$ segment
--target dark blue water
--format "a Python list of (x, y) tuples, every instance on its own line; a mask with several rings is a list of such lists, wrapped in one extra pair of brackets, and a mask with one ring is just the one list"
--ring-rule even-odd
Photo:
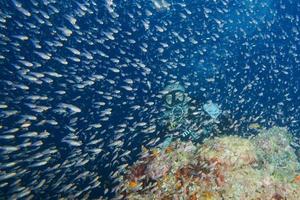
[[(45, 140), (42, 149), (46, 149), (55, 146), (61, 155), (50, 164), (60, 164), (73, 153), (73, 148), (60, 141), (70, 132), (68, 127), (72, 118), (77, 117), (76, 130), (82, 143), (81, 150), (86, 153), (85, 145), (91, 137), (103, 138), (103, 149), (105, 153), (114, 151), (109, 145), (116, 137), (115, 131), (120, 124), (126, 124), (123, 150), (132, 150), (131, 159), (126, 161), (130, 164), (134, 162), (141, 146), (157, 136), (164, 137), (159, 128), (152, 134), (143, 133), (143, 128), (134, 126), (136, 122), (156, 123), (162, 103), (156, 96), (170, 80), (177, 76), (176, 80), (186, 85), (186, 89), (192, 98), (200, 102), (212, 100), (220, 104), (223, 110), (229, 110), (235, 120), (239, 121), (240, 130), (247, 130), (247, 126), (259, 118), (262, 126), (269, 127), (274, 125), (287, 126), (292, 133), (298, 136), (299, 130), (299, 101), (300, 62), (299, 55), (300, 5), (298, 1), (274, 1), (270, 0), (258, 1), (193, 1), (167, 1), (171, 4), (169, 9), (156, 10), (151, 2), (115, 1), (115, 11), (119, 16), (114, 19), (105, 6), (105, 1), (59, 1), (45, 5), (41, 0), (36, 7), (29, 1), (22, 1), (23, 7), (31, 11), (32, 15), (42, 17), (40, 10), (47, 13), (52, 17), (41, 25), (35, 17), (24, 17), (11, 1), (0, 2), (0, 12), (10, 16), (0, 32), (11, 40), (6, 43), (1, 41), (0, 50), (5, 59), (1, 59), (0, 88), (0, 102), (6, 102), (10, 109), (20, 110), (22, 114), (33, 114), (40, 119), (55, 119), (59, 124), (55, 126), (46, 124), (29, 128), (39, 132), (46, 130), (52, 135)], [(116, 185), (109, 176), (116, 170), (117, 164), (106, 167), (114, 155), (99, 156), (79, 170), (88, 170), (98, 174), (101, 178), (101, 185), (91, 191), (91, 197), (103, 196), (105, 187), (111, 189)], [(107, 57), (95, 53), (92, 60), (82, 59), (78, 63), (68, 59), (68, 65), (63, 65), (53, 59), (43, 60), (37, 55), (32, 53), (36, 48), (32, 42), (22, 42), (12, 36), (25, 35), (39, 41), (42, 46), (41, 52), (51, 52), (53, 58), (57, 56), (67, 58), (74, 55), (64, 47), (73, 47), (82, 52), (86, 50), (91, 52), (104, 51)], [(21, 55), (32, 62), (41, 63), (40, 67), (34, 68), (34, 72), (54, 71), (63, 75), (63, 78), (54, 78), (52, 83), (36, 84), (25, 80), (20, 76), (19, 61)], [(65, 41), (61, 40), (63, 47), (50, 46), (47, 42), (58, 41), (61, 34), (56, 27), (71, 26), (63, 16), (77, 14), (79, 4), (89, 3), (88, 9), (84, 16), (76, 17), (79, 30), (73, 30), (73, 34)], [(105, 101), (104, 109), (110, 107), (113, 111), (108, 121), (101, 122), (102, 126), (100, 130), (88, 129), (89, 124), (99, 123), (101, 110), (94, 107), (97, 101)], [(51, 108), (48, 112), (35, 113), (25, 104), (33, 102), (25, 97), (31, 95), (46, 95), (48, 100), (36, 102)], [(50, 112), (61, 102), (77, 105), (82, 111), (71, 116)], [(30, 168), (22, 178), (23, 185), (30, 184), (32, 175), (38, 173), (41, 177), (52, 176), (45, 165), (32, 173)], [(78, 78), (85, 80), (96, 74), (102, 74), (105, 78), (91, 86), (80, 89), (76, 86), (76, 80), (80, 82)], [(124, 79), (135, 79), (135, 90), (131, 92), (122, 90), (120, 94), (115, 92), (124, 84)], [(7, 118), (0, 118), (0, 122), (4, 130), (14, 127), (19, 115)], [(47, 187), (43, 193), (37, 193), (36, 199), (57, 196), (57, 188)], [(144, 64), (152, 71), (145, 75), (143, 69), (130, 64), (135, 58)], [(114, 40), (100, 41), (111, 28), (119, 29), (118, 33), (114, 34)], [(53, 184), (63, 174), (69, 174), (68, 178), (72, 179), (72, 171), (62, 171), (54, 175)], [(29, 86), (29, 90), (14, 89), (9, 82)], [(122, 73), (115, 73), (108, 69), (123, 64), (127, 67), (121, 67)], [(12, 194), (3, 186), (1, 194), (4, 198)], [(148, 110), (133, 110), (129, 108), (134, 105), (140, 105)], [(78, 190), (82, 190), (89, 184), (87, 180), (78, 185)], [(157, 52), (162, 43), (169, 44), (162, 53)], [(150, 20), (149, 29), (145, 30), (143, 20)], [(140, 47), (144, 43), (148, 45), (147, 52), (143, 52)], [(57, 95), (56, 90), (65, 90), (67, 95)], [(10, 144), (17, 145), (25, 141), (17, 139)], [(121, 61), (117, 65), (110, 58), (117, 58)], [(173, 33), (178, 33), (185, 41), (181, 41)], [(157, 26), (165, 28), (163, 32), (157, 31)], [(106, 100), (107, 95), (116, 96), (111, 100)], [(14, 160), (19, 157), (12, 155), (8, 160)], [(15, 50), (15, 44), (20, 44), (19, 51)], [(145, 102), (155, 102), (152, 106), (146, 105)], [(50, 5), (54, 6), (60, 12), (56, 13)], [(207, 78), (214, 78), (214, 82), (207, 82)], [(153, 13), (150, 17), (146, 15), (147, 10)], [(133, 116), (134, 120), (125, 120), (129, 116)], [(26, 169), (26, 162), (19, 166)], [(130, 137), (138, 132), (142, 132), (135, 137)], [(116, 81), (112, 85), (108, 79)], [(192, 37), (198, 44), (190, 41)], [(136, 43), (129, 43), (130, 38)], [(168, 67), (175, 63), (175, 67)], [(0, 159), (7, 160), (5, 156)]]

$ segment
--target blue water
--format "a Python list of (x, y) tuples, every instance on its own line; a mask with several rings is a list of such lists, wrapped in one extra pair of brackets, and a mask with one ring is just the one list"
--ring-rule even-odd
[[(14, 127), (21, 114), (32, 114), (38, 117), (39, 121), (43, 119), (53, 119), (59, 123), (55, 126), (47, 124), (30, 126), (29, 130), (40, 132), (46, 130), (52, 135), (44, 140), (41, 149), (45, 150), (54, 145), (58, 150), (60, 157), (51, 161), (51, 165), (60, 164), (74, 153), (74, 148), (60, 141), (70, 132), (68, 126), (75, 128), (83, 144), (80, 148), (84, 153), (86, 149), (85, 145), (90, 139), (103, 138), (103, 149), (105, 153), (114, 151), (109, 145), (117, 138), (115, 131), (121, 123), (126, 125), (123, 150), (131, 150), (131, 158), (126, 161), (130, 164), (135, 161), (142, 145), (146, 144), (152, 139), (159, 136), (163, 139), (167, 134), (160, 133), (161, 127), (151, 134), (142, 133), (143, 128), (134, 126), (135, 122), (157, 123), (162, 102), (155, 96), (162, 90), (169, 80), (176, 80), (186, 85), (186, 89), (191, 97), (201, 103), (212, 100), (220, 104), (223, 110), (229, 110), (233, 118), (238, 121), (240, 134), (247, 130), (249, 124), (255, 122), (254, 118), (259, 118), (262, 126), (269, 127), (274, 125), (285, 126), (296, 136), (299, 132), (300, 109), (299, 83), (300, 79), (299, 40), (299, 29), (300, 5), (298, 1), (251, 0), (241, 1), (168, 1), (171, 6), (167, 9), (156, 10), (152, 2), (136, 1), (114, 1), (114, 12), (119, 15), (115, 19), (105, 6), (105, 1), (60, 1), (48, 3), (39, 0), (36, 7), (32, 1), (22, 1), (22, 6), (32, 13), (32, 17), (26, 17), (18, 11), (12, 1), (1, 1), (0, 16), (4, 13), (9, 16), (0, 31), (4, 35), (10, 39), (6, 44), (1, 39), (0, 52), (5, 58), (0, 60), (1, 69), (0, 78), (0, 101), (7, 104), (10, 110), (19, 110), (20, 114), (5, 118), (1, 112), (0, 123), (4, 131)], [(116, 185), (109, 176), (116, 170), (117, 165), (106, 167), (114, 155), (110, 154), (104, 156), (100, 155), (79, 170), (88, 170), (99, 175), (101, 180), (101, 185), (91, 190), (91, 198), (103, 196), (105, 187), (111, 189)], [(28, 170), (22, 178), (22, 186), (30, 185), (37, 173), (41, 177), (53, 176), (53, 183), (63, 174), (68, 174), (66, 178), (72, 180), (77, 174), (70, 171), (62, 170), (56, 174), (47, 171), (47, 165), (34, 170), (27, 167), (27, 163), (21, 163), (20, 168)], [(27, 68), (35, 72), (53, 71), (63, 75), (63, 78), (53, 78), (53, 82), (38, 84), (27, 81), (20, 76), (20, 70)], [(94, 107), (96, 101), (103, 101), (107, 104), (103, 108), (111, 108), (113, 111), (108, 121), (101, 121), (102, 127), (97, 130), (88, 128), (90, 124), (99, 122), (102, 109)], [(103, 51), (109, 57), (102, 57), (96, 52), (91, 60), (82, 57), (78, 64), (67, 57), (74, 56), (66, 47), (72, 47), (82, 52), (86, 50), (92, 52)], [(51, 108), (47, 112), (35, 113), (25, 103), (32, 103), (28, 95), (37, 95), (48, 96), (47, 100), (34, 102)], [(81, 108), (81, 112), (73, 115), (63, 115), (51, 111), (61, 102), (73, 104)], [(89, 8), (82, 17), (77, 16), (77, 25), (81, 28), (76, 31), (64, 17), (66, 15), (78, 15), (79, 3)], [(88, 80), (93, 74), (102, 74), (105, 79), (82, 89), (75, 86), (81, 79)], [(36, 199), (58, 197), (57, 188), (46, 187), (42, 192), (33, 193)], [(34, 151), (29, 147), (24, 149), (27, 153), (0, 157), (0, 161), (26, 159)], [(17, 40), (14, 35), (26, 35), (31, 39), (40, 40), (41, 49), (36, 49), (32, 42)], [(64, 41), (59, 39), (62, 34), (56, 27), (69, 27), (74, 33)], [(135, 79), (134, 91), (130, 92), (121, 89), (125, 79)], [(40, 63), (41, 67), (25, 67), (18, 62), (21, 56), (33, 63)], [(138, 59), (152, 71), (144, 76), (143, 68), (132, 65), (134, 59)], [(32, 52), (36, 50), (42, 52), (51, 52), (52, 56), (51, 60), (44, 60)], [(0, 140), (1, 145), (7, 144), (16, 145), (22, 144), (24, 140), (17, 137), (14, 141)], [(103, 32), (110, 32), (112, 27), (120, 30), (114, 34), (114, 40), (108, 40)], [(11, 196), (13, 192), (2, 186), (0, 194), (4, 199)], [(64, 66), (52, 58), (57, 57), (67, 58), (68, 64)], [(29, 90), (15, 89), (10, 83), (27, 85)], [(78, 191), (88, 186), (89, 179), (78, 183)], [(63, 47), (50, 46), (48, 42), (61, 41)], [(159, 54), (160, 43), (166, 43), (170, 45)], [(108, 69), (112, 67), (120, 68), (122, 73), (115, 73)], [(147, 53), (143, 52), (140, 48), (143, 43), (148, 44)], [(135, 111), (129, 107), (139, 104), (143, 109)], [(150, 20), (149, 29), (145, 30), (143, 20)], [(56, 90), (65, 90), (67, 95), (57, 95)], [(44, 18), (40, 11), (47, 12), (51, 19)], [(70, 125), (70, 120), (75, 117), (79, 118), (75, 124)], [(46, 23), (42, 24), (34, 16), (44, 19)], [(116, 64), (110, 58), (118, 58), (120, 62)], [(112, 100), (105, 99), (107, 95), (115, 96)], [(145, 105), (145, 102), (154, 102), (153, 106)], [(156, 26), (165, 27), (161, 33)], [(173, 35), (175, 31), (184, 41)], [(208, 78), (214, 78), (215, 82), (207, 82)], [(108, 83), (108, 79), (115, 80), (114, 84)], [(129, 116), (133, 116), (134, 120), (125, 120)], [(18, 44), (19, 51), (15, 49), (14, 44)], [(146, 15), (147, 10), (151, 12), (151, 16)], [(21, 129), (18, 135), (27, 131)], [(192, 37), (198, 44), (190, 41)], [(129, 43), (131, 38), (136, 43)], [(135, 138), (130, 137), (139, 132)], [(106, 195), (113, 196), (111, 191)], [(175, 63), (176, 67), (168, 67)], [(120, 67), (123, 63), (128, 66)]]

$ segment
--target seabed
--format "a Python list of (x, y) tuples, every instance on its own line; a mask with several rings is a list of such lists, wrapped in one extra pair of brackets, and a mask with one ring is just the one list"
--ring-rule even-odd
[(205, 140), (202, 144), (195, 144), (178, 140), (173, 141), (167, 147), (163, 148), (144, 149), (140, 159), (126, 170), (121, 179), (118, 198), (122, 198), (136, 200), (147, 199), (178, 200), (182, 199), (193, 200), (226, 200), (230, 199), (243, 200), (275, 200), (286, 199), (295, 200), (300, 199), (300, 164), (297, 159), (295, 152), (291, 145), (293, 138), (286, 128), (273, 127), (267, 130), (261, 130), (255, 137), (249, 138), (244, 138), (237, 136), (231, 136), (217, 137)]

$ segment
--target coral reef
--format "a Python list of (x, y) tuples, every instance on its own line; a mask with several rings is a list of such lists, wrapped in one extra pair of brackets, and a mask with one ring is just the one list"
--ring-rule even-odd
[(296, 156), (295, 151), (290, 145), (292, 141), (292, 137), (285, 128), (276, 128), (278, 127), (268, 130), (264, 131), (257, 135), (254, 139), (254, 143), (257, 150), (256, 153), (260, 161), (259, 165), (266, 170), (269, 170), (269, 173), (276, 177), (280, 179), (288, 179), (284, 181), (287, 181), (293, 179), (293, 176), (299, 168), (299, 164)]
[(141, 159), (131, 166), (121, 178), (122, 182), (119, 188), (119, 194), (118, 199), (151, 199), (174, 200), (178, 199), (196, 200), (231, 199), (256, 200), (271, 199), (275, 200), (282, 199), (300, 199), (300, 168), (295, 151), (290, 145), (293, 138), (285, 128), (274, 127), (268, 130), (262, 130), (259, 134), (254, 137), (249, 139), (236, 136), (227, 136), (214, 138), (205, 140), (202, 144), (195, 144), (178, 140), (171, 142), (167, 148), (156, 148), (149, 150), (143, 154)]

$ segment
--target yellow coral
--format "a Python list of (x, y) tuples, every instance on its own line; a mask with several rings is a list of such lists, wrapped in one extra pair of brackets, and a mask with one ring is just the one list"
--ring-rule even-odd
[(158, 157), (160, 153), (158, 149), (153, 149), (151, 152), (154, 157)]
[(202, 196), (203, 196), (205, 200), (212, 200), (213, 194), (210, 192), (207, 191), (203, 192)]

